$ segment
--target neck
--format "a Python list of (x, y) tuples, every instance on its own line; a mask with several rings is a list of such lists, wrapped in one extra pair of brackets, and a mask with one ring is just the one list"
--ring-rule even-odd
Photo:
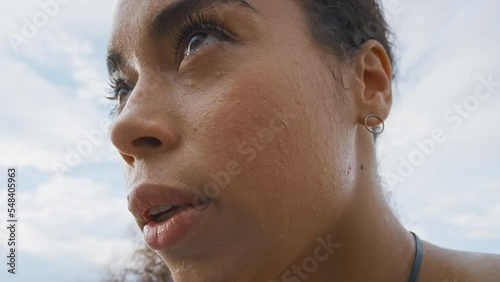
[[(375, 152), (371, 149), (367, 152), (365, 148), (374, 148), (361, 143), (357, 149), (358, 154), (355, 180), (350, 197), (352, 199), (340, 216), (336, 218), (335, 222), (321, 238), (326, 242), (329, 238), (331, 243), (337, 246), (326, 260), (322, 259), (314, 264), (310, 261), (314, 248), (308, 253), (309, 259), (308, 265), (317, 267), (302, 268), (300, 272), (295, 273), (295, 277), (300, 277), (300, 280), (288, 280), (292, 281), (302, 281), (306, 280), (310, 282), (323, 281), (399, 281), (404, 282), (408, 281), (415, 253), (414, 238), (399, 222), (387, 202), (378, 178), (375, 157)], [(296, 261), (293, 265), (304, 266), (307, 261), (307, 256)], [(373, 139), (365, 139), (358, 142), (373, 142)], [(316, 271), (307, 272), (307, 269)]]
[(340, 222), (331, 230), (332, 242), (337, 242), (341, 245), (325, 264), (321, 272), (318, 271), (316, 280), (312, 279), (308, 281), (408, 281), (415, 252), (414, 240), (412, 236), (400, 223), (388, 205), (381, 188), (374, 183), (365, 183), (357, 187), (355, 198), (356, 202), (351, 205)]

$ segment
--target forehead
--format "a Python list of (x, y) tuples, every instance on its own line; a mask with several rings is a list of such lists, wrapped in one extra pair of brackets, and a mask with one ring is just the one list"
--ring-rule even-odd
[(160, 13), (168, 8), (177, 7), (182, 8), (178, 10), (186, 10), (190, 8), (196, 10), (195, 8), (208, 7), (226, 4), (245, 6), (245, 7), (255, 9), (249, 4), (250, 0), (162, 0), (119, 0), (114, 17), (113, 32), (113, 38), (120, 34), (121, 31), (125, 31), (128, 33), (136, 31), (144, 34), (145, 30)]
[(112, 32), (110, 40), (110, 45), (113, 45), (114, 49), (124, 40), (120, 38), (125, 38), (136, 37), (141, 34), (141, 27), (145, 26), (154, 17), (158, 10), (177, 1), (174, 0), (166, 0), (162, 1), (156, 0), (120, 0), (116, 6), (113, 22)]

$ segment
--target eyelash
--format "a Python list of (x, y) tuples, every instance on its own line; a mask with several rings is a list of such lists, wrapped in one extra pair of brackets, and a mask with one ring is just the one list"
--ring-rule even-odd
[[(172, 47), (181, 59), (184, 54), (180, 51), (185, 49), (189, 43), (190, 37), (200, 32), (213, 32), (220, 36), (222, 40), (227, 40), (227, 36), (223, 28), (218, 23), (215, 18), (207, 16), (206, 14), (196, 13), (188, 16), (177, 25), (176, 32), (173, 34)], [(131, 88), (126, 80), (113, 77), (109, 78), (107, 93), (110, 95), (105, 97), (114, 103), (113, 107), (110, 114), (112, 116), (116, 115), (116, 113), (120, 105), (120, 91), (124, 89), (131, 91)]]
[(129, 85), (126, 81), (126, 80), (113, 77), (111, 77), (110, 79), (109, 77), (108, 87), (106, 91), (109, 95), (105, 97), (114, 104), (112, 109), (110, 115), (114, 116), (116, 112), (121, 103), (119, 103), (120, 95), (120, 91), (124, 89), (131, 91), (131, 87)]
[(188, 16), (182, 21), (178, 25), (176, 31), (173, 36), (172, 46), (181, 59), (184, 54), (182, 51), (188, 46), (185, 45), (189, 44), (190, 37), (195, 34), (201, 32), (213, 32), (220, 36), (222, 40), (226, 40), (227, 36), (223, 28), (219, 24), (216, 19), (205, 14), (201, 13), (196, 13)]

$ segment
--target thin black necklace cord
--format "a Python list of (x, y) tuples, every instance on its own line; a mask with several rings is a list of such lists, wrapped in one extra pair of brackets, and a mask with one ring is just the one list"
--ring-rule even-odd
[(417, 276), (418, 276), (422, 260), (422, 250), (420, 238), (415, 234), (415, 233), (411, 232), (409, 233), (412, 233), (415, 239), (416, 250), (415, 255), (414, 262), (411, 271), (410, 275), (409, 282), (416, 282)]

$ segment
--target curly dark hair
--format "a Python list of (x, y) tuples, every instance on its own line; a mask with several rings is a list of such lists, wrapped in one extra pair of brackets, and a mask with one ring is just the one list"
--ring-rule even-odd
[[(378, 0), (300, 0), (300, 2), (305, 9), (306, 23), (314, 40), (322, 47), (326, 47), (341, 58), (348, 62), (366, 41), (372, 39), (377, 41), (385, 48), (394, 70), (396, 64), (394, 57), (392, 43), (390, 40), (392, 34), (384, 17), (381, 5)], [(396, 73), (393, 70), (393, 79)]]

